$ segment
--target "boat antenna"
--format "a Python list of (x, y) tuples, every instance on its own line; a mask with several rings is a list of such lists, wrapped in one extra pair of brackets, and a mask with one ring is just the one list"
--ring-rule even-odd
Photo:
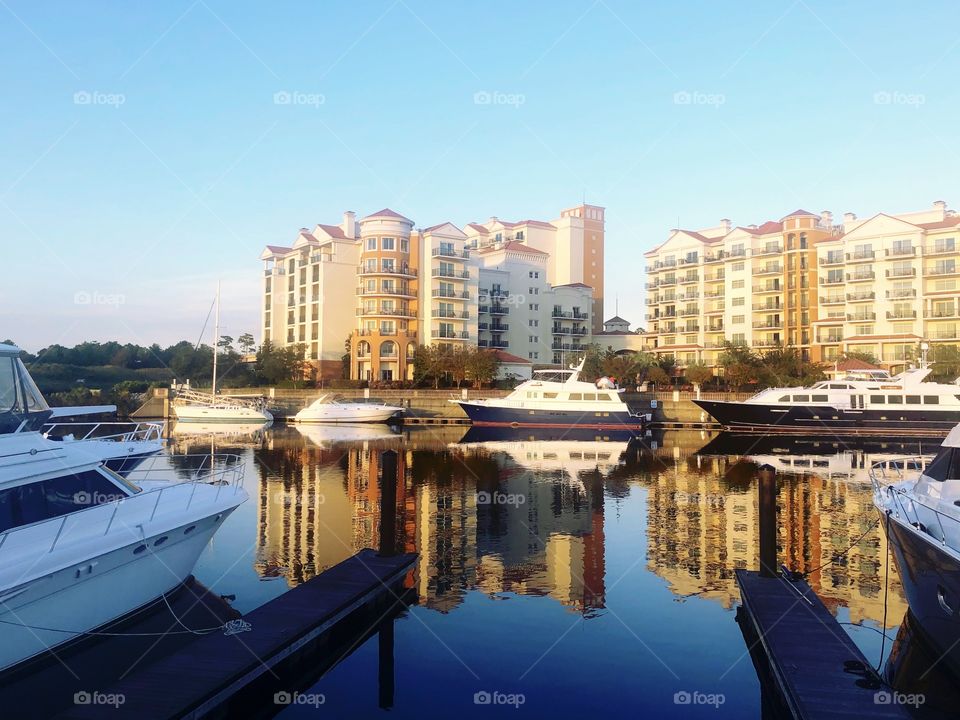
[(920, 369), (926, 369), (928, 366), (927, 356), (929, 348), (929, 344), (925, 341), (921, 341), (920, 346), (921, 355), (920, 362)]

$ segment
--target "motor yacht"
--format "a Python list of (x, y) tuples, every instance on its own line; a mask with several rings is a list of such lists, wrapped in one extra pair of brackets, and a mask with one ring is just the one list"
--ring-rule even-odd
[(298, 423), (384, 423), (403, 414), (403, 408), (382, 403), (349, 402), (337, 396), (324, 394), (296, 414), (293, 420)]
[(48, 657), (65, 643), (72, 643), (158, 599), (185, 582), (209, 539), (247, 495), (242, 487), (243, 465), (236, 456), (151, 457), (124, 477), (105, 466), (96, 446), (87, 441), (68, 442), (49, 439), (40, 431), (52, 414), (12, 346), (5, 346), (0, 354), (0, 427), (16, 430), (0, 434), (0, 627), (0, 672), (12, 671), (33, 658)]
[(922, 633), (956, 674), (960, 676), (960, 424), (947, 435), (935, 459), (919, 457), (907, 460), (877, 462), (871, 469), (875, 505), (881, 516), (881, 523), (893, 552), (911, 611), (917, 620)]
[[(461, 407), (475, 426), (521, 427), (575, 427), (618, 430), (641, 430), (650, 419), (650, 415), (632, 411), (621, 397), (624, 389), (614, 387), (610, 381), (586, 382), (579, 379), (585, 358), (578, 365), (567, 370), (553, 370), (535, 371), (533, 379), (523, 382), (506, 397), (473, 400), (455, 399), (449, 400)], [(562, 380), (549, 379), (560, 375)]]
[(948, 383), (925, 382), (932, 369), (922, 360), (920, 365), (892, 377), (880, 370), (869, 377), (858, 376), (819, 382), (809, 387), (783, 387), (766, 389), (743, 401), (695, 399), (694, 402), (726, 429), (809, 433), (813, 434), (826, 429), (836, 432), (884, 434), (888, 433), (921, 435), (947, 431), (960, 421), (960, 382)]

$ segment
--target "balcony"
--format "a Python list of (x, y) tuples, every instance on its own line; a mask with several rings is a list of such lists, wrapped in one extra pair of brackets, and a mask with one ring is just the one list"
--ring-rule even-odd
[(432, 316), (439, 318), (465, 319), (469, 319), (470, 315), (469, 311), (457, 311), (438, 308), (432, 308)]
[(886, 277), (893, 278), (916, 277), (916, 268), (895, 268), (886, 271)]
[(704, 282), (710, 282), (723, 281), (725, 278), (725, 273), (721, 271), (716, 272), (718, 273), (706, 274), (704, 276)]
[(916, 319), (917, 315), (916, 310), (912, 311), (886, 311), (886, 318), (889, 320), (899, 320)]
[(488, 327), (489, 332), (494, 333), (501, 333), (506, 332), (510, 329), (508, 324), (494, 323)]
[(699, 274), (692, 274), (694, 275), (689, 275), (679, 278), (678, 281), (681, 284), (687, 284), (699, 282)]
[(499, 338), (494, 338), (489, 342), (489, 347), (497, 349), (504, 349), (509, 347), (509, 341)]
[(756, 294), (779, 293), (783, 293), (783, 287), (778, 283), (774, 284), (762, 285), (753, 286), (753, 293)]
[(935, 308), (927, 311), (926, 316), (928, 318), (933, 319), (954, 318), (958, 316), (955, 308)]
[(960, 271), (956, 266), (951, 264), (952, 265), (938, 266), (926, 268), (926, 274), (933, 276), (955, 275)]
[(703, 258), (704, 264), (718, 262), (722, 261), (726, 254), (724, 251), (720, 251), (716, 254), (705, 254)]
[(819, 264), (823, 266), (842, 265), (844, 261), (842, 255), (830, 257), (830, 256), (819, 259)]
[(945, 330), (935, 330), (927, 335), (932, 339), (937, 340), (950, 340), (957, 339), (958, 333), (956, 329), (949, 329)]
[(450, 279), (464, 280), (470, 278), (470, 274), (469, 270), (457, 271), (439, 268), (434, 268), (431, 273), (432, 277), (436, 277)]
[(391, 317), (414, 318), (415, 314), (411, 311), (407, 309), (385, 309), (359, 308), (356, 311), (356, 315), (360, 317), (367, 317), (384, 316)]
[(576, 351), (583, 350), (585, 346), (578, 344), (571, 344), (555, 342), (551, 344), (551, 349), (553, 350)]
[(588, 319), (588, 315), (585, 313), (577, 311), (573, 311), (573, 318), (575, 319), (584, 320)]
[[(572, 319), (573, 313), (560, 310), (554, 309), (551, 314), (551, 318), (563, 318)], [(672, 303), (672, 300), (667, 301)]]
[(955, 245), (941, 246), (933, 245), (931, 246), (927, 246), (924, 250), (924, 255), (938, 255), (953, 254), (957, 252)]
[(843, 341), (843, 335), (828, 335), (826, 336), (819, 336), (816, 338), (816, 342), (821, 344), (826, 343), (839, 343)]
[(875, 253), (872, 249), (868, 251), (857, 251), (853, 253), (847, 253), (846, 258), (847, 262), (855, 263), (856, 262), (865, 262), (872, 261), (875, 257)]
[(706, 309), (704, 312), (705, 315), (716, 314), (725, 312), (725, 307), (723, 305), (719, 305), (721, 306)]
[(771, 338), (766, 338), (762, 339), (756, 339), (752, 342), (754, 347), (764, 348), (768, 348), (780, 346), (783, 343), (780, 340)]
[(753, 321), (752, 327), (755, 329), (782, 329), (783, 325), (782, 320), (772, 320), (765, 320)]
[(414, 298), (417, 294), (406, 287), (397, 287), (374, 289), (361, 287), (356, 288), (356, 294), (362, 296), (386, 296)]
[(445, 329), (439, 329), (434, 331), (434, 336), (443, 339), (469, 339), (469, 331), (461, 331)]
[(584, 336), (588, 333), (586, 328), (569, 328), (557, 325), (554, 325), (551, 330), (551, 334), (556, 335), (569, 335)]
[(917, 291), (914, 289), (902, 289), (900, 290), (891, 290), (886, 292), (886, 297), (889, 299), (911, 298), (916, 297)]
[(783, 271), (783, 266), (779, 264), (767, 265), (763, 267), (753, 269), (753, 275), (756, 276), (775, 274), (781, 274)]
[(827, 278), (819, 278), (819, 284), (825, 286), (836, 285), (840, 285), (844, 283), (843, 277), (835, 278), (825, 277)]
[(433, 248), (431, 253), (433, 257), (465, 259), (469, 259), (470, 255), (469, 250), (465, 249), (458, 252), (455, 248), (442, 246), (437, 248)]
[(847, 315), (847, 320), (850, 321), (859, 322), (872, 321), (876, 320), (876, 312), (863, 312), (861, 313), (855, 313)]
[(779, 303), (754, 303), (752, 307), (753, 311), (766, 312), (779, 312), (784, 309), (783, 305)]
[(862, 273), (848, 273), (846, 277), (847, 282), (862, 282), (871, 281), (875, 279), (875, 272), (864, 272)]
[(753, 251), (753, 255), (756, 257), (768, 255), (781, 254), (783, 251), (783, 246), (778, 244), (779, 245), (774, 245), (755, 250)]
[(680, 302), (687, 301), (695, 301), (699, 299), (699, 293), (695, 290), (690, 289), (686, 293), (676, 296), (675, 300)]
[(897, 257), (916, 256), (916, 247), (902, 247), (900, 248), (891, 248), (886, 250), (885, 253), (887, 257)]
[(509, 308), (505, 306), (497, 304), (489, 305), (487, 312), (492, 315), (505, 315), (509, 314)]
[(852, 293), (847, 294), (847, 300), (851, 302), (860, 302), (874, 300), (875, 298), (875, 292), (871, 291), (862, 292)]
[(650, 290), (657, 289), (659, 286), (659, 281), (655, 280), (653, 281), (647, 282), (645, 285), (645, 289)]
[(359, 275), (363, 276), (372, 275), (382, 275), (399, 276), (409, 278), (417, 278), (417, 271), (415, 268), (403, 267), (399, 268), (389, 267), (378, 269), (365, 266), (361, 266), (359, 270)]
[(467, 291), (453, 291), (442, 289), (432, 289), (431, 296), (435, 298), (444, 298), (470, 300), (471, 294)]
[(684, 317), (696, 316), (700, 314), (699, 308), (684, 308), (679, 311), (679, 316)]
[(676, 278), (666, 278), (659, 280), (660, 286), (671, 286), (676, 284)]

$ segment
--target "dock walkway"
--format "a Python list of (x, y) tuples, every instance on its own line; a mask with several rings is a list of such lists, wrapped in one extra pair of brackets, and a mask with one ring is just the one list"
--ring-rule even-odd
[[(244, 616), (251, 629), (235, 636), (219, 632), (201, 637), (177, 652), (136, 672), (105, 692), (124, 697), (123, 705), (109, 710), (108, 716), (117, 720), (129, 718), (144, 719), (197, 718), (223, 710), (232, 697), (317, 640), (350, 615), (394, 602), (402, 580), (416, 559), (415, 553), (384, 557), (371, 550), (364, 550)], [(78, 705), (59, 717), (79, 720), (105, 717), (104, 708), (96, 705)]]
[(741, 593), (744, 615), (742, 623), (755, 663), (764, 665), (784, 706), (793, 718), (807, 720), (902, 719), (911, 717), (903, 706), (883, 702), (892, 695), (875, 680), (869, 662), (806, 582), (779, 577), (766, 577), (755, 571), (735, 570), (735, 577)]

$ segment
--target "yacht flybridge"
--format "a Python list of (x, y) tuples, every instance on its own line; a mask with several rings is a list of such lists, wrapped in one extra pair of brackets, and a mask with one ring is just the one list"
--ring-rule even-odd
[(948, 383), (924, 382), (931, 370), (923, 360), (918, 367), (909, 369), (893, 377), (883, 372), (837, 380), (822, 381), (809, 387), (783, 387), (764, 390), (744, 401), (694, 400), (696, 404), (708, 413), (727, 429), (797, 432), (815, 432), (827, 429), (836, 432), (918, 434), (927, 434), (949, 430), (960, 421), (960, 382)]
[[(567, 370), (554, 370), (536, 371), (533, 378), (520, 384), (511, 394), (503, 398), (468, 400), (455, 399), (450, 401), (460, 405), (475, 426), (538, 427), (575, 427), (620, 430), (640, 430), (651, 416), (632, 411), (622, 399), (623, 389), (616, 388), (609, 381), (593, 383), (579, 380), (579, 375), (583, 368), (585, 357), (577, 366)], [(567, 376), (561, 381), (547, 379), (552, 375)]]
[(123, 477), (104, 465), (102, 447), (87, 441), (56, 441), (40, 432), (52, 413), (20, 360), (18, 348), (0, 344), (0, 619), (3, 641), (0, 645), (0, 672), (80, 638), (158, 599), (185, 581), (209, 539), (247, 495), (241, 486), (243, 466), (236, 457), (209, 455), (152, 458)]

